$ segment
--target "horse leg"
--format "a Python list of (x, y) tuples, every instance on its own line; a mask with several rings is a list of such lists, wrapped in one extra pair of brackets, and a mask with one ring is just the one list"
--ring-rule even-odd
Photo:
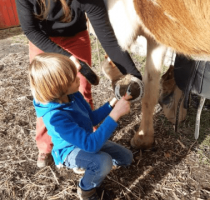
[(152, 39), (147, 39), (147, 54), (145, 70), (143, 78), (145, 86), (144, 91), (144, 95), (142, 99), (142, 118), (139, 130), (138, 131), (131, 140), (131, 145), (135, 148), (137, 148), (146, 149), (151, 147), (154, 141), (153, 115), (154, 108), (158, 101), (159, 85), (161, 68), (162, 68), (163, 61), (167, 48), (164, 46), (157, 43)]

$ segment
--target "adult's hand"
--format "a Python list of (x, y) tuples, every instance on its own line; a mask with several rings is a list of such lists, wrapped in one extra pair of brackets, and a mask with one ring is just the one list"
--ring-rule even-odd
[(81, 69), (81, 66), (79, 61), (76, 57), (72, 55), (71, 57), (70, 55), (70, 60), (73, 61), (73, 62), (75, 65), (78, 71)]
[(86, 62), (79, 60), (75, 57), (72, 55), (70, 58), (74, 63), (79, 72), (85, 77), (90, 84), (94, 85), (98, 85), (99, 83), (99, 77), (97, 75), (90, 67)]

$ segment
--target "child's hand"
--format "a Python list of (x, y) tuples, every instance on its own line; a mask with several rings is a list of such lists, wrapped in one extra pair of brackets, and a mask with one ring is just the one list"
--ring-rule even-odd
[(114, 108), (113, 109), (110, 114), (110, 118), (111, 117), (116, 121), (118, 121), (120, 117), (122, 117), (124, 115), (129, 113), (130, 111), (130, 103), (131, 102), (127, 101), (133, 97), (129, 95), (126, 95), (124, 96), (116, 103)]

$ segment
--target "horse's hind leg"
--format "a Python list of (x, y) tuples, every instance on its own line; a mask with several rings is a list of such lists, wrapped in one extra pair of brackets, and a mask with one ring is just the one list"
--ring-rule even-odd
[(153, 115), (155, 105), (157, 104), (158, 98), (159, 88), (160, 74), (165, 53), (167, 48), (165, 46), (158, 44), (152, 39), (147, 39), (147, 54), (145, 70), (143, 79), (144, 81), (145, 87), (144, 96), (142, 100), (142, 118), (139, 130), (138, 131), (134, 136), (131, 141), (131, 145), (136, 148), (146, 149), (151, 147), (154, 141)]

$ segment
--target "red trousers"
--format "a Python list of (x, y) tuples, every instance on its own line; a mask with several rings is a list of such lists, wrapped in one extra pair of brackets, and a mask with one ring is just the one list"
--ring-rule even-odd
[[(90, 40), (89, 36), (88, 31), (83, 31), (72, 37), (51, 37), (50, 39), (64, 49), (69, 52), (77, 58), (88, 63), (91, 67), (91, 51)], [(50, 153), (52, 149), (53, 145), (51, 141), (51, 137), (47, 134), (47, 130), (43, 122), (42, 118), (37, 118), (36, 129), (36, 141), (39, 152), (44, 153)], [(91, 106), (92, 110), (94, 108), (91, 93), (91, 86), (85, 78), (79, 72), (78, 75), (80, 78), (80, 86), (79, 90), (83, 95), (86, 100)], [(43, 51), (36, 47), (33, 43), (29, 42), (29, 54), (30, 62), (32, 61), (35, 56), (41, 53), (43, 53)]]

